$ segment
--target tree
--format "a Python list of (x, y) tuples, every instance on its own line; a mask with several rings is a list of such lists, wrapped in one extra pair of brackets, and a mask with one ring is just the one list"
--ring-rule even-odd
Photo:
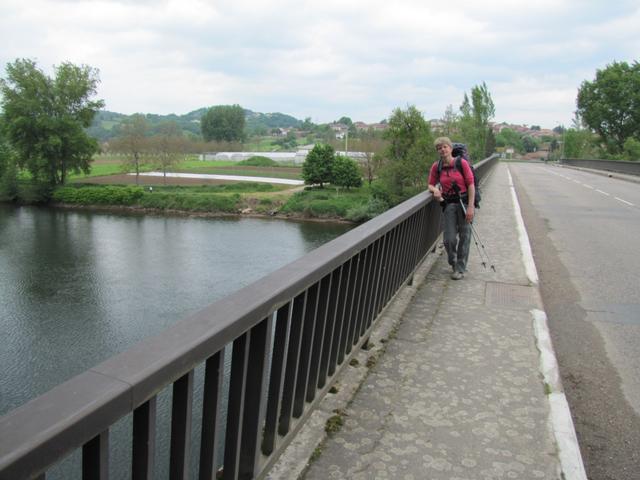
[(526, 136), (522, 138), (522, 142), (524, 149), (525, 152), (529, 153), (537, 151), (538, 147), (538, 143), (533, 137), (529, 136)]
[(503, 128), (496, 136), (496, 145), (499, 147), (511, 147), (516, 151), (521, 153), (524, 152), (524, 147), (521, 135), (517, 132), (509, 128)]
[(362, 184), (362, 178), (359, 166), (354, 160), (346, 156), (336, 155), (332, 168), (332, 176), (331, 183), (336, 186), (349, 188), (352, 187), (360, 187)]
[(133, 115), (123, 122), (120, 136), (115, 139), (111, 144), (111, 149), (126, 155), (123, 165), (127, 171), (130, 167), (134, 168), (136, 175), (136, 184), (139, 184), (139, 178), (140, 168), (144, 155), (150, 151), (150, 143), (147, 136), (148, 124), (146, 117), (142, 114), (138, 113)]
[(471, 101), (465, 92), (463, 102), (460, 108), (461, 114), (459, 121), (460, 130), (464, 141), (467, 145), (469, 153), (472, 159), (479, 160), (483, 158), (487, 155), (487, 144), (489, 140), (489, 134), (491, 130), (489, 122), (495, 114), (495, 107), (487, 87), (484, 81), (481, 86), (474, 86), (471, 91)]
[(458, 127), (458, 115), (454, 111), (452, 105), (448, 105), (445, 111), (444, 115), (441, 120), (443, 125), (442, 132), (443, 135), (449, 137), (453, 137), (457, 131)]
[(240, 142), (244, 141), (245, 137), (244, 129), (245, 125), (245, 113), (241, 106), (237, 105), (222, 105), (211, 107), (205, 112), (201, 118), (201, 130), (203, 137), (207, 142), (213, 140), (217, 141)]
[(386, 142), (381, 137), (381, 136), (371, 129), (367, 130), (369, 131), (363, 132), (356, 148), (365, 153), (365, 176), (370, 186), (374, 179), (378, 174), (383, 162), (384, 156), (382, 154), (386, 146)]
[(170, 121), (164, 123), (159, 126), (159, 133), (151, 138), (151, 146), (160, 164), (163, 173), (163, 177), (165, 184), (167, 171), (170, 166), (178, 161), (180, 154), (184, 152), (187, 147), (186, 140), (183, 135), (182, 131), (175, 121)]
[(626, 140), (632, 136), (640, 141), (640, 63), (635, 62), (631, 65), (625, 62), (615, 62), (605, 68), (596, 72), (596, 78), (592, 81), (584, 81), (579, 88), (577, 99), (577, 113), (581, 118), (585, 125), (595, 131), (601, 138), (605, 145), (606, 150), (613, 155), (622, 153)]
[(17, 173), (14, 156), (11, 148), (5, 138), (3, 130), (3, 120), (0, 116), (0, 200), (14, 200), (16, 197), (18, 192), (17, 181)]
[(324, 183), (330, 183), (332, 179), (332, 170), (335, 158), (335, 151), (330, 145), (322, 144), (317, 144), (308, 154), (302, 167), (302, 176), (305, 183), (310, 185), (319, 184), (322, 189)]
[(582, 159), (591, 157), (592, 159), (594, 156), (594, 148), (593, 141), (595, 135), (587, 129), (570, 128), (564, 133), (563, 157), (566, 158)]
[(3, 127), (4, 122), (1, 116), (0, 119), (0, 180), (7, 171), (12, 160), (10, 147), (6, 141), (4, 136)]
[(89, 127), (98, 109), (104, 106), (103, 100), (90, 100), (97, 93), (98, 71), (86, 65), (79, 66), (66, 62), (55, 68), (54, 78), (47, 77), (33, 60), (18, 59), (6, 66), (7, 79), (0, 79), (1, 103), (5, 117), (7, 138), (17, 155), (18, 166), (29, 170), (34, 179), (45, 182), (52, 186), (64, 183), (69, 172), (89, 172), (92, 156), (100, 150), (97, 141), (89, 136), (84, 129)]
[(402, 196), (406, 188), (410, 187), (415, 188), (426, 187), (429, 166), (434, 155), (433, 140), (429, 125), (415, 106), (408, 106), (405, 111), (398, 108), (394, 110), (388, 122), (389, 126), (384, 135), (385, 139), (389, 141), (389, 145), (384, 155), (386, 162), (381, 173), (385, 183), (392, 193)]
[(312, 131), (315, 126), (312, 121), (310, 117), (306, 117), (300, 127), (302, 131)]

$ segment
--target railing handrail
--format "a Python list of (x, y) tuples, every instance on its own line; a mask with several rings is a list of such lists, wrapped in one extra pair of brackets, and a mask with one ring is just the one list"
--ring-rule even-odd
[[(76, 376), (0, 418), (0, 479), (30, 478), (39, 475), (70, 452), (97, 438), (117, 421), (154, 398), (159, 391), (179, 379), (235, 341), (284, 308), (295, 309), (293, 301), (304, 293), (305, 303), (308, 290), (316, 286), (320, 296), (321, 281), (331, 277), (352, 259), (358, 259), (353, 268), (351, 285), (367, 273), (380, 275), (388, 267), (358, 263), (391, 256), (396, 250), (389, 250), (392, 240), (383, 242), (387, 235), (409, 219), (413, 219), (411, 224), (392, 238), (407, 246), (414, 257), (404, 262), (404, 267), (389, 266), (394, 270), (398, 268), (396, 289), (408, 278), (418, 262), (429, 251), (440, 231), (431, 231), (428, 237), (421, 229), (438, 228), (439, 216), (427, 221), (431, 214), (426, 210), (433, 196), (428, 192), (423, 192), (270, 274), (173, 325), (155, 336), (145, 339), (123, 352)], [(481, 178), (497, 160), (497, 156), (492, 156), (474, 165)], [(361, 326), (352, 327), (354, 338), (365, 333), (373, 320)], [(424, 246), (413, 245), (412, 234), (419, 234)], [(356, 300), (362, 304), (379, 293), (368, 293), (368, 297)], [(373, 319), (379, 312), (372, 309)]]
[(615, 160), (593, 159), (584, 159), (562, 158), (558, 163), (573, 166), (608, 171), (631, 175), (640, 175), (640, 161), (625, 161)]

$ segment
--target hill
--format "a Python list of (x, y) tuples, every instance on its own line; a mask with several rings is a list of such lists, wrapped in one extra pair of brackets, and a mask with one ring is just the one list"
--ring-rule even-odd
[[(260, 113), (245, 109), (245, 129), (248, 134), (266, 134), (275, 128), (287, 128), (300, 126), (303, 122), (289, 115), (281, 113)], [(150, 127), (149, 134), (155, 134), (162, 123), (173, 121), (178, 124), (186, 135), (200, 137), (200, 119), (208, 108), (201, 108), (183, 115), (170, 114), (162, 115), (147, 113), (145, 115)], [(91, 126), (87, 130), (89, 134), (100, 141), (105, 141), (118, 135), (122, 122), (132, 116), (104, 110), (98, 112)]]

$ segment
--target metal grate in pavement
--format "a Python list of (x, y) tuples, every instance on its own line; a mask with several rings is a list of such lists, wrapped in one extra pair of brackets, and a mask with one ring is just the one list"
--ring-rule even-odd
[(533, 308), (542, 308), (537, 288), (532, 286), (527, 286), (494, 282), (490, 282), (486, 283), (485, 300), (486, 306), (497, 306), (527, 310)]

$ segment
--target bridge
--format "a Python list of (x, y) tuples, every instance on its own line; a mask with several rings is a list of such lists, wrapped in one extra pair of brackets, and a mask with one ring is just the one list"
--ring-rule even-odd
[[(506, 167), (493, 156), (476, 165), (479, 177), (489, 180), (478, 222), (498, 271), (472, 266), (472, 271), (459, 285), (477, 304), (476, 323), (441, 336), (442, 344), (455, 349), (455, 341), (478, 353), (467, 358), (471, 363), (456, 365), (423, 348), (425, 322), (436, 322), (433, 311), (455, 323), (465, 313), (438, 256), (440, 210), (426, 191), (168, 329), (72, 379), (0, 418), (0, 479), (46, 478), (68, 454), (77, 455), (82, 478), (106, 479), (123, 460), (112, 455), (109, 438), (124, 420), (129, 453), (126, 457), (126, 477), (156, 479), (160, 438), (168, 438), (167, 474), (171, 478), (295, 478), (288, 448), (300, 441), (300, 434), (338, 393), (335, 385), (346, 391), (344, 376), (372, 358), (380, 364), (408, 353), (383, 354), (392, 345), (395, 330), (425, 354), (425, 365), (438, 365), (424, 385), (415, 382), (422, 374), (414, 360), (399, 368), (402, 378), (411, 379), (413, 393), (425, 393), (410, 412), (440, 419), (439, 431), (459, 434), (450, 451), (467, 452), (457, 461), (431, 455), (435, 478), (448, 478), (447, 468), (498, 468), (479, 464), (474, 452), (511, 452), (518, 458), (509, 466), (524, 479), (533, 468), (541, 479), (562, 471), (566, 478), (586, 478), (557, 375), (536, 287), (535, 265), (520, 258), (527, 243), (510, 217), (490, 213), (504, 211), (513, 197)], [(493, 392), (496, 409), (477, 413), (481, 416), (491, 413), (495, 422), (469, 423), (471, 433), (448, 424), (446, 412), (425, 408), (430, 389), (456, 391), (455, 381), (466, 376)], [(309, 478), (322, 478), (330, 468), (338, 468), (348, 478), (358, 478), (353, 466), (338, 466), (335, 459), (359, 461), (344, 448), (330, 444), (306, 473)], [(511, 389), (506, 380), (518, 385), (523, 375), (527, 386), (523, 404), (509, 403), (504, 422), (498, 421), (501, 395)], [(392, 457), (402, 442), (379, 451), (389, 457), (387, 477), (407, 459)], [(485, 359), (480, 348), (489, 348), (496, 341), (504, 354)], [(160, 418), (167, 389), (169, 427), (162, 429)], [(407, 320), (380, 333), (380, 327), (406, 313)], [(413, 416), (406, 414), (400, 424), (410, 437)], [(362, 383), (375, 401), (377, 386)], [(492, 390), (487, 380), (493, 378), (504, 391)], [(505, 440), (514, 450), (491, 447)], [(346, 421), (340, 412), (326, 420)], [(482, 328), (493, 333), (477, 341)], [(473, 408), (463, 395), (454, 400)], [(517, 422), (526, 426), (524, 435), (518, 435)], [(446, 442), (439, 440), (440, 452), (449, 451)], [(536, 344), (524, 339), (534, 337), (533, 324), (537, 330)], [(554, 426), (550, 434), (545, 427), (549, 420)], [(386, 469), (384, 457), (376, 468)], [(475, 434), (480, 444), (470, 446)], [(308, 458), (294, 462), (304, 466)]]

